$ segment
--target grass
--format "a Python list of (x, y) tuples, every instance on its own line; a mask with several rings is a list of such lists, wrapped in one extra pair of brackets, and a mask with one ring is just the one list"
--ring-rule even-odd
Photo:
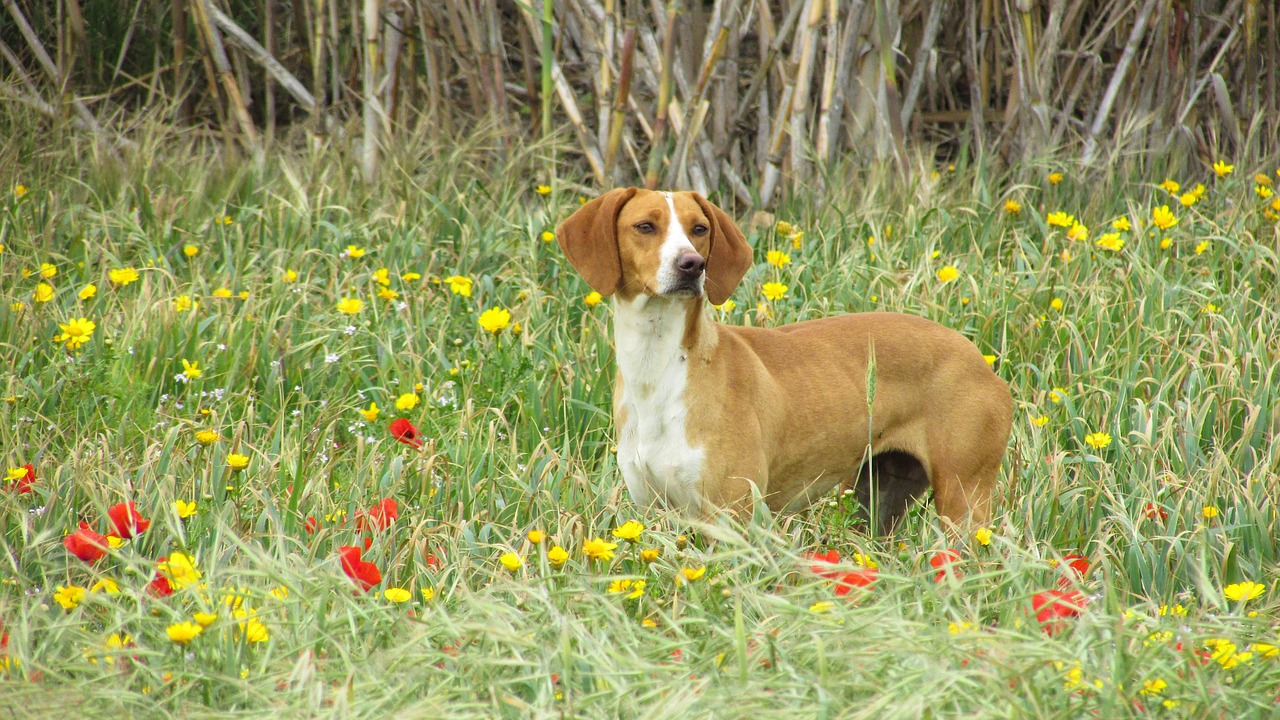
[[(772, 217), (739, 217), (758, 256), (723, 321), (769, 325), (844, 312), (886, 308), (925, 316), (960, 330), (988, 354), (1013, 389), (1017, 412), (989, 546), (968, 538), (955, 576), (936, 581), (928, 560), (945, 544), (931, 507), (921, 505), (893, 538), (871, 538), (854, 525), (851, 500), (837, 495), (798, 515), (707, 526), (630, 503), (621, 486), (611, 449), (609, 302), (588, 306), (585, 286), (542, 235), (578, 205), (577, 175), (550, 176), (543, 146), (519, 148), (502, 162), (481, 136), (389, 157), (381, 185), (364, 189), (341, 154), (281, 155), (261, 165), (208, 160), (192, 150), (115, 163), (35, 141), (0, 196), (0, 339), (6, 360), (0, 434), (6, 468), (32, 463), (38, 476), (30, 495), (0, 488), (0, 535), (4, 540), (0, 622), (9, 635), (0, 706), (18, 718), (66, 708), (89, 716), (490, 717), (1272, 716), (1277, 698), (1280, 591), (1277, 373), (1280, 332), (1276, 231), (1251, 176), (1276, 173), (1275, 159), (1217, 178), (1208, 167), (1174, 171), (1186, 189), (1204, 182), (1205, 196), (1187, 209), (1148, 176), (1120, 171), (1047, 182), (1047, 166), (996, 177), (966, 166), (904, 184), (878, 169), (843, 172), (830, 199), (794, 197)], [(69, 555), (61, 541), (81, 520), (106, 533), (108, 507), (131, 499), (152, 526), (93, 565)], [(873, 557), (880, 573), (871, 589), (840, 597), (804, 558), (826, 548)], [(1032, 612), (1032, 595), (1063, 583), (1084, 593), (1088, 607), (1048, 636)], [(193, 556), (202, 578), (162, 599), (148, 592), (160, 557)], [(364, 539), (383, 580), (365, 594), (343, 573), (337, 549)], [(636, 544), (620, 541), (612, 561), (587, 560), (581, 545), (635, 518), (647, 527)], [(398, 500), (399, 516), (385, 531), (357, 532), (357, 517), (384, 497)], [(72, 316), (93, 319), (98, 329), (78, 353), (50, 341)], [(203, 611), (219, 617), (186, 646), (171, 642), (166, 629)], [(59, 587), (91, 587), (114, 578), (120, 592), (93, 591), (69, 611), (53, 600)], [(1073, 241), (1044, 218), (1061, 209), (1089, 226), (1089, 241)], [(427, 440), (421, 451), (392, 439), (388, 422), (407, 417)], [(1119, 252), (1093, 244), (1121, 216), (1133, 224)], [(482, 330), (481, 311), (505, 308), (521, 329)], [(1247, 580), (1265, 586), (1257, 599), (1228, 601), (1223, 588)], [(1152, 235), (1152, 207), (1168, 204), (1180, 222)], [(1060, 561), (1072, 553), (1088, 558), (1089, 572), (1074, 582)], [(645, 580), (640, 598), (608, 591), (614, 580)], [(760, 306), (763, 282), (787, 284), (786, 297)], [(114, 287), (109, 270), (136, 267), (138, 281)], [(470, 278), (470, 296), (453, 293), (448, 277)], [(200, 378), (179, 381), (184, 359), (199, 364)], [(248, 621), (261, 622), (269, 639), (249, 642)], [(788, 251), (790, 265), (768, 265), (767, 250)], [(362, 299), (359, 314), (338, 312), (341, 298)], [(547, 558), (553, 544), (571, 556), (559, 569)], [(174, 501), (195, 501), (195, 515), (179, 519)], [(804, 231), (797, 248), (774, 219)], [(227, 468), (232, 452), (250, 458), (242, 473)], [(54, 289), (49, 302), (32, 299), (40, 281)], [(1108, 432), (1111, 444), (1092, 448), (1085, 436)], [(388, 587), (410, 591), (404, 604), (383, 596)], [(200, 428), (220, 434), (208, 447), (195, 441)], [(413, 392), (419, 404), (397, 411), (396, 399)], [(506, 552), (523, 560), (513, 572), (499, 562)], [(376, 422), (357, 411), (378, 404)]]

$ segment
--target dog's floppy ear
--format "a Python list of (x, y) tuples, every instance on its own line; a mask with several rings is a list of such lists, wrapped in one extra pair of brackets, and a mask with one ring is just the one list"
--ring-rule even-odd
[(622, 207), (637, 193), (635, 188), (618, 188), (588, 202), (557, 226), (555, 233), (557, 241), (572, 266), (580, 273), (591, 288), (605, 296), (613, 295), (621, 281), (621, 262), (619, 253), (617, 233), (617, 219)]
[(706, 263), (705, 291), (710, 302), (717, 305), (724, 303), (752, 265), (752, 252), (742, 233), (727, 213), (694, 192), (693, 197), (711, 223), (711, 241)]

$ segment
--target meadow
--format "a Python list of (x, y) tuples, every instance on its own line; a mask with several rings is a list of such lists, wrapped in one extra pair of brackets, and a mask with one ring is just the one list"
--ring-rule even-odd
[(3, 350), (0, 450), (0, 706), (5, 716), (181, 717), (1274, 717), (1280, 700), (1280, 419), (1279, 160), (1122, 164), (1100, 171), (1046, 163), (997, 172), (979, 163), (916, 163), (908, 179), (889, 166), (831, 168), (825, 198), (796, 190), (768, 215), (733, 209), (758, 259), (727, 305), (710, 311), (722, 322), (765, 326), (874, 308), (918, 314), (964, 332), (1011, 385), (1017, 412), (992, 524), (955, 543), (941, 533), (932, 506), (920, 505), (892, 537), (872, 537), (854, 521), (853, 498), (837, 494), (797, 515), (705, 524), (630, 503), (616, 470), (610, 414), (611, 301), (591, 295), (554, 243), (554, 226), (597, 190), (547, 142), (498, 153), (481, 133), (451, 144), (391, 152), (376, 185), (366, 186), (343, 154), (283, 151), (256, 164), (172, 149), (117, 162), (72, 139), (42, 146), (0, 176), (0, 346)]

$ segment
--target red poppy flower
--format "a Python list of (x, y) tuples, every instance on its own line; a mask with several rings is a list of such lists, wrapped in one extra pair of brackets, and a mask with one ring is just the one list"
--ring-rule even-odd
[(1059, 579), (1059, 587), (1068, 588), (1074, 583), (1083, 581), (1089, 572), (1090, 567), (1090, 563), (1085, 557), (1078, 554), (1070, 554), (1065, 557), (1063, 563), (1058, 566), (1066, 568), (1064, 577)]
[[(152, 595), (158, 597), (166, 597), (171, 596), (174, 592), (173, 587), (169, 580), (164, 575), (157, 571), (154, 578), (147, 586), (147, 591)], [(164, 562), (166, 558), (160, 558), (160, 562)]]
[(304, 527), (307, 533), (313, 534), (319, 529), (319, 521), (313, 516), (308, 516), (305, 523)]
[(105, 556), (109, 545), (106, 538), (92, 529), (87, 523), (81, 522), (77, 531), (66, 536), (63, 543), (67, 550), (78, 558), (86, 562), (95, 562)]
[(34, 492), (32, 486), (36, 480), (36, 476), (32, 464), (26, 464), (21, 467), (25, 470), (25, 474), (9, 483), (7, 483), (7, 488), (17, 494), (26, 494)]
[(428, 553), (424, 559), (427, 566), (433, 570), (439, 570), (441, 566), (440, 560), (436, 555)]
[(1144, 508), (1144, 513), (1147, 518), (1153, 520), (1164, 521), (1168, 519), (1168, 514), (1162, 507), (1151, 502), (1148, 502)]
[(120, 538), (127, 539), (132, 538), (148, 529), (151, 523), (149, 520), (143, 518), (136, 509), (133, 501), (126, 503), (119, 503), (108, 509), (108, 517), (115, 527)]
[(947, 549), (934, 553), (930, 558), (929, 563), (931, 567), (938, 571), (935, 576), (935, 582), (941, 582), (949, 572), (957, 578), (962, 576), (953, 566), (959, 563), (961, 559), (960, 553), (953, 549)]
[(392, 522), (398, 519), (398, 504), (396, 500), (391, 498), (386, 498), (381, 500), (368, 511), (357, 515), (356, 524), (357, 531), (374, 530), (385, 530), (391, 526)]
[(361, 556), (364, 550), (355, 546), (340, 546), (339, 551), (343, 571), (363, 590), (367, 591), (380, 582), (382, 578), (380, 571), (374, 563), (362, 560)]
[(825, 553), (812, 553), (807, 556), (810, 563), (809, 567), (810, 571), (822, 577), (832, 580), (838, 579), (842, 573), (834, 566), (840, 562), (839, 552), (833, 549)]
[(404, 418), (397, 418), (390, 423), (390, 431), (394, 438), (400, 442), (407, 444), (415, 448), (421, 448), (422, 444), (419, 431), (410, 421)]
[(856, 588), (870, 590), (877, 580), (878, 572), (877, 568), (863, 567), (843, 575), (836, 582), (835, 595), (840, 596), (847, 596)]
[(1087, 598), (1078, 591), (1049, 590), (1034, 594), (1032, 599), (1033, 607), (1037, 613), (1036, 617), (1046, 634), (1051, 636), (1065, 629), (1067, 619), (1077, 617), (1087, 604)]

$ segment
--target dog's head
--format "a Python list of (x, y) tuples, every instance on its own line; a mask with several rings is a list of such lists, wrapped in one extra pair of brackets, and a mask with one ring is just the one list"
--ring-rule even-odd
[(657, 192), (633, 188), (615, 189), (589, 202), (557, 226), (555, 237), (571, 263), (597, 293), (631, 298), (638, 295), (698, 297), (705, 294), (714, 305), (725, 302), (752, 264), (751, 250), (740, 230), (726, 213), (695, 192)]

